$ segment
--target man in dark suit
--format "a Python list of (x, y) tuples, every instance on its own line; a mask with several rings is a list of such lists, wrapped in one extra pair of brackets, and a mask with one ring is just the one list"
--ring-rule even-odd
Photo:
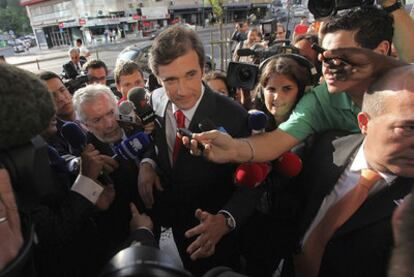
[(293, 258), (296, 276), (386, 276), (389, 257), (393, 242), (391, 223), (391, 217), (400, 200), (410, 192), (413, 184), (414, 170), (414, 66), (408, 65), (390, 71), (375, 82), (364, 96), (362, 110), (357, 117), (362, 134), (354, 134), (338, 138), (331, 133), (322, 137), (313, 149), (302, 177), (301, 188), (307, 200), (304, 211), (301, 235), (301, 252)]
[(83, 65), (86, 61), (82, 59), (81, 61), (80, 56), (80, 52), (79, 48), (70, 48), (68, 52), (69, 58), (70, 56), (70, 61), (64, 64), (63, 67), (63, 71), (66, 79), (75, 79), (80, 73)]
[(114, 146), (126, 137), (125, 133), (119, 125), (117, 121), (117, 101), (111, 90), (106, 86), (99, 84), (93, 84), (80, 89), (73, 95), (73, 104), (78, 119), (88, 128), (88, 142), (93, 145), (95, 149), (101, 153), (101, 161), (106, 171), (110, 173), (109, 176), (112, 179), (115, 191), (115, 198), (109, 209), (95, 217), (100, 235), (105, 243), (102, 247), (107, 255), (107, 259), (113, 256), (129, 235), (129, 221), (131, 217), (129, 203), (135, 203), (141, 211), (145, 211), (142, 202), (139, 197), (137, 186), (138, 167), (135, 161), (125, 161), (121, 159), (117, 161), (111, 157), (115, 155)]
[[(191, 155), (188, 149), (181, 146), (181, 139), (176, 137), (177, 128), (186, 128), (193, 132), (200, 131), (199, 124), (208, 119), (234, 136), (240, 137), (248, 135), (247, 122), (247, 114), (242, 107), (229, 99), (214, 92), (202, 83), (202, 77), (204, 65), (204, 47), (195, 32), (179, 26), (175, 26), (164, 31), (155, 40), (150, 53), (150, 65), (153, 72), (161, 82), (163, 87), (154, 91), (151, 97), (151, 103), (157, 116), (157, 122), (154, 134), (154, 141), (157, 150), (152, 157), (152, 161), (142, 160), (139, 176), (139, 191), (147, 207), (153, 207), (155, 223), (172, 227), (174, 238), (185, 267), (195, 275), (200, 275), (212, 267), (218, 265), (226, 265), (237, 268), (239, 255), (233, 229), (240, 227), (253, 210), (258, 191), (235, 185), (232, 178), (235, 168), (232, 164), (219, 165), (208, 162), (202, 158)], [(154, 160), (160, 179), (155, 173)]]

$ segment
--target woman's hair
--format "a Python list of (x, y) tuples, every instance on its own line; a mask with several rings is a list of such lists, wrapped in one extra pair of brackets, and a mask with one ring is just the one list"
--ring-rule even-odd
[(311, 84), (311, 77), (310, 70), (305, 66), (300, 64), (293, 58), (285, 56), (271, 58), (264, 66), (261, 70), (259, 85), (262, 89), (266, 87), (269, 80), (271, 78), (276, 74), (285, 75), (289, 77), (294, 81), (295, 81), (298, 87), (298, 97), (297, 101), (302, 97), (305, 89), (307, 85)]
[[(306, 66), (301, 64), (294, 59), (296, 58), (285, 56), (279, 56), (271, 59), (262, 66), (260, 72), (260, 77), (259, 82), (255, 90), (255, 107), (267, 113), (268, 113), (267, 109), (264, 102), (264, 97), (263, 92), (269, 81), (272, 78), (277, 74), (284, 75), (290, 78), (297, 84), (298, 88), (298, 92), (295, 104), (300, 100), (304, 93), (306, 86), (311, 85), (311, 75), (310, 70)], [(269, 122), (268, 130), (276, 129), (275, 122)], [(270, 118), (273, 119), (272, 115)]]

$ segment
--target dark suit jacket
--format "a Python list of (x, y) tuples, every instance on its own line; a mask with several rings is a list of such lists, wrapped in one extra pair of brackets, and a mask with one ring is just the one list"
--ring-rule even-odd
[[(96, 215), (95, 219), (97, 223), (98, 229), (102, 238), (105, 242), (104, 249), (107, 253), (107, 257), (108, 259), (114, 255), (121, 247), (129, 235), (129, 223), (131, 216), (129, 205), (129, 203), (133, 202), (141, 212), (145, 212), (142, 202), (139, 197), (137, 185), (138, 168), (133, 161), (124, 161), (120, 159), (118, 169), (109, 175), (114, 183), (116, 194), (115, 198), (109, 209)], [(109, 145), (100, 141), (92, 134), (88, 132), (88, 142), (93, 144), (96, 149), (102, 154), (110, 156), (115, 154)]]
[[(201, 157), (191, 155), (187, 148), (181, 146), (175, 166), (171, 166), (168, 154), (168, 149), (165, 132), (165, 118), (167, 106), (169, 100), (163, 88), (154, 91), (151, 97), (151, 103), (157, 116), (158, 123), (154, 132), (154, 138), (157, 150), (154, 156), (161, 176), (164, 192), (158, 193), (155, 199), (155, 207), (162, 225), (172, 226), (178, 249), (184, 250), (191, 241), (183, 237), (185, 231), (200, 224), (194, 216), (195, 209), (200, 208), (213, 214), (222, 209), (229, 211), (235, 219), (238, 226), (242, 225), (252, 213), (256, 203), (256, 199), (260, 196), (258, 191), (235, 185), (233, 179), (235, 165), (229, 164), (215, 164)], [(199, 123), (208, 118), (219, 127), (224, 127), (229, 134), (234, 137), (243, 137), (249, 134), (247, 126), (247, 112), (237, 103), (226, 97), (214, 92), (206, 86), (204, 94), (189, 126), (189, 130), (193, 132), (200, 132)], [(181, 236), (184, 241), (181, 245), (175, 236)], [(221, 251), (217, 249), (216, 253)]]
[[(71, 79), (75, 79), (77, 75), (79, 75), (78, 71), (76, 69), (75, 65), (70, 61), (63, 65), (63, 70), (66, 76), (66, 78)], [(85, 62), (86, 61), (80, 60), (80, 66), (82, 67)]]
[[(401, 199), (411, 191), (412, 180), (398, 177), (391, 186), (385, 188), (368, 198), (352, 217), (340, 228), (336, 232), (327, 244), (321, 264), (319, 276), (386, 276), (388, 262), (393, 244), (391, 224), (391, 217), (396, 205), (393, 200)], [(338, 138), (333, 131), (322, 136), (315, 145), (302, 175), (301, 186), (308, 200), (303, 218), (303, 226), (300, 237), (305, 234), (317, 213), (324, 198), (331, 192), (340, 176), (345, 169), (363, 141), (363, 136), (359, 133)]]

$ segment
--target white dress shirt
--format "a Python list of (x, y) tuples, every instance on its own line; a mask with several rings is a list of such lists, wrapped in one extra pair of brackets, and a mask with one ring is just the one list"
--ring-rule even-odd
[[(354, 159), (349, 164), (345, 170), (341, 175), (331, 193), (327, 196), (324, 199), (315, 218), (306, 233), (301, 243), (305, 243), (311, 232), (323, 218), (328, 210), (332, 206), (337, 202), (343, 197), (358, 184), (360, 178), (361, 170), (364, 169), (371, 168), (368, 164), (363, 150), (364, 144), (362, 144), (359, 149)], [(378, 172), (382, 178), (376, 182), (370, 191), (368, 197), (371, 196), (392, 183), (397, 176), (380, 172)]]

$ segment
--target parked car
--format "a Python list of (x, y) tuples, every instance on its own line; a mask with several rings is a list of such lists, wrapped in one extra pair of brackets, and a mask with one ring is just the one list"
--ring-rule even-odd
[(13, 51), (16, 53), (18, 53), (25, 52), (26, 50), (26, 48), (24, 44), (20, 43), (16, 43), (13, 47)]
[(148, 56), (150, 48), (153, 42), (151, 41), (143, 41), (127, 47), (122, 50), (118, 56), (116, 61), (116, 65), (124, 61), (126, 61), (130, 60), (136, 62), (143, 71), (145, 76), (143, 77), (147, 78), (151, 71), (148, 65)]
[[(144, 78), (148, 78), (151, 71), (148, 64), (149, 52), (151, 47), (153, 43), (152, 41), (143, 41), (127, 47), (122, 50), (118, 56), (116, 61), (116, 65), (124, 61), (130, 60), (136, 62), (143, 71), (144, 75)], [(210, 55), (206, 55), (206, 60), (205, 69), (206, 73), (214, 68), (214, 62)]]

